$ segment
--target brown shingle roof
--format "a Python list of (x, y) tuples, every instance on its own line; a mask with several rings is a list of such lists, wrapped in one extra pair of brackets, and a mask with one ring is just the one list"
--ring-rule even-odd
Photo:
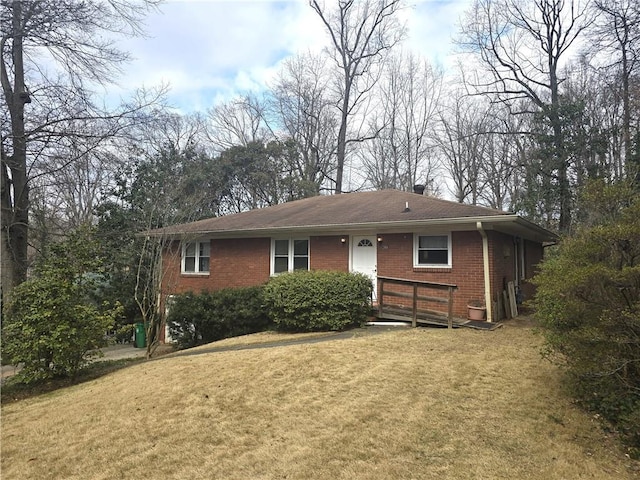
[[(292, 229), (319, 227), (326, 229), (332, 227), (343, 227), (353, 225), (379, 224), (444, 219), (458, 219), (510, 215), (502, 211), (479, 206), (467, 205), (396, 190), (382, 190), (326, 196), (317, 196), (260, 209), (173, 226), (151, 232), (153, 234), (183, 235), (188, 234), (207, 234)], [(408, 201), (409, 210), (404, 211)]]

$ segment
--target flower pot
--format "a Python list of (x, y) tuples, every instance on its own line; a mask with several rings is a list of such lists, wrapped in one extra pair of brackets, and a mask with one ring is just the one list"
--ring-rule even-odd
[(482, 306), (476, 306), (468, 305), (468, 319), (471, 320), (484, 320), (485, 317), (486, 307)]

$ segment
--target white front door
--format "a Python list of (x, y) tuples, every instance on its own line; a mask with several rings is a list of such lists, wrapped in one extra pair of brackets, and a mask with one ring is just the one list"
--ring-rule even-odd
[(373, 285), (373, 300), (377, 299), (377, 271), (376, 236), (352, 236), (352, 271), (362, 273), (370, 277)]

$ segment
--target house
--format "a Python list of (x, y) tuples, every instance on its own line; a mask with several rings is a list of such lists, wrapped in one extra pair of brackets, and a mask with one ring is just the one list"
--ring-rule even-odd
[(394, 190), (386, 190), (313, 197), (241, 213), (172, 226), (151, 233), (170, 239), (163, 255), (162, 297), (178, 293), (257, 285), (268, 281), (271, 276), (297, 269), (327, 269), (366, 273), (377, 284), (378, 276), (443, 283), (456, 286), (453, 308), (453, 315), (466, 318), (468, 302), (476, 299), (486, 304), (489, 321), (499, 319), (501, 314), (493, 306), (509, 282), (514, 282), (525, 298), (532, 294), (532, 286), (528, 283), (543, 255), (543, 244), (557, 240), (554, 234), (516, 215), (497, 210), (447, 201), (424, 195), (419, 187), (414, 193)]

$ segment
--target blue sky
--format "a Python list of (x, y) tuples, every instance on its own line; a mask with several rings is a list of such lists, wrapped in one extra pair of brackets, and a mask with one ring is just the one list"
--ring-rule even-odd
[[(217, 103), (243, 91), (264, 89), (284, 58), (299, 51), (320, 50), (327, 45), (328, 40), (320, 20), (305, 0), (167, 0), (156, 13), (149, 15), (146, 20), (147, 38), (126, 39), (121, 47), (130, 52), (133, 59), (126, 67), (115, 90), (122, 95), (141, 86), (152, 87), (163, 83), (170, 85), (169, 102), (183, 112), (204, 111)], [(452, 45), (451, 40), (460, 17), (471, 0), (438, 1), (434, 0), (416, 0), (403, 13), (409, 31), (404, 47), (426, 56), (433, 62), (447, 64)]]

